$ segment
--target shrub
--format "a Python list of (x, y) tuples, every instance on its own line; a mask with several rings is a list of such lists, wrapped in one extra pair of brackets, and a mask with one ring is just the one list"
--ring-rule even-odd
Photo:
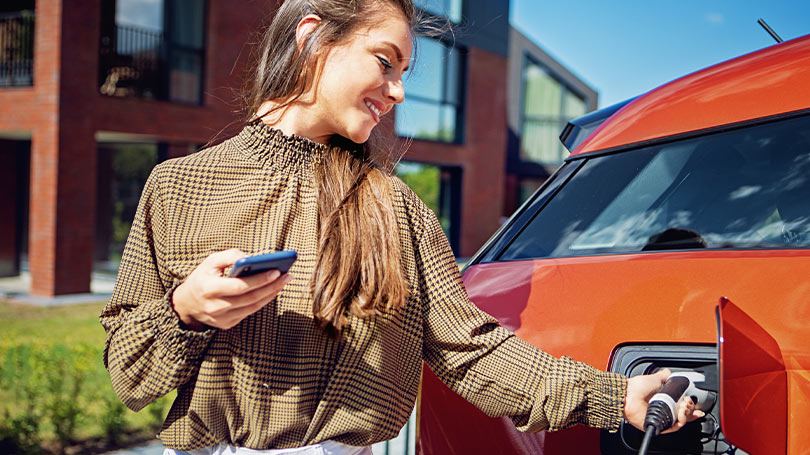
[(82, 416), (84, 383), (92, 363), (91, 357), (92, 349), (85, 345), (70, 347), (62, 345), (56, 345), (42, 353), (47, 360), (47, 365), (44, 376), (47, 392), (45, 396), (47, 405), (46, 414), (51, 423), (60, 446), (64, 448), (75, 440), (75, 434), (78, 422)]
[(33, 416), (24, 415), (15, 417), (11, 417), (7, 411), (2, 422), (0, 420), (0, 453), (11, 455), (17, 454), (24, 455), (35, 455), (43, 453), (40, 447), (41, 441), (39, 435), (39, 427), (38, 420)]
[(120, 400), (114, 395), (108, 394), (104, 394), (101, 399), (103, 406), (103, 410), (100, 419), (100, 424), (104, 434), (105, 439), (114, 443), (118, 443), (126, 430), (127, 424), (125, 416), (126, 412), (126, 408)]
[(3, 411), (3, 419), (0, 423), (0, 453), (7, 454), (36, 454), (41, 453), (40, 421), (42, 417), (43, 385), (43, 373), (45, 369), (45, 363), (40, 350), (30, 345), (14, 346), (5, 346), (0, 346), (0, 383), (9, 395), (16, 397), (16, 412), (13, 416), (8, 408)]
[(145, 412), (136, 414), (125, 408), (113, 391), (107, 374), (101, 361), (102, 343), (47, 343), (39, 340), (20, 343), (12, 339), (0, 337), (0, 455), (20, 454), (27, 455), (57, 452), (84, 452), (86, 447), (94, 447), (92, 451), (98, 450), (98, 441), (103, 440), (108, 443), (107, 447), (123, 446), (152, 439), (162, 425), (169, 404), (175, 396), (174, 392), (147, 407)]

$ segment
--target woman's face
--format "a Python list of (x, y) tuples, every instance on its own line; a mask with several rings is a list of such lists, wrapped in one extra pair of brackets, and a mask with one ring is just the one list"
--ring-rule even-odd
[(381, 117), (389, 112), (395, 104), (401, 103), (404, 99), (402, 75), (408, 69), (412, 48), (410, 26), (401, 13), (381, 12), (372, 27), (359, 29), (345, 42), (331, 48), (326, 55), (321, 70), (315, 82), (312, 109), (319, 136), (340, 135), (357, 143), (365, 142)]

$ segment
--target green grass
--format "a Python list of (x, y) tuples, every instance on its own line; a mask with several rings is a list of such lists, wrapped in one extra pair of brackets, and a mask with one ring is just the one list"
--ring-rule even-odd
[(49, 344), (63, 343), (72, 344), (83, 342), (92, 345), (103, 346), (105, 339), (105, 333), (98, 321), (98, 317), (106, 302), (101, 302), (73, 305), (45, 307), (4, 301), (0, 301), (0, 325), (3, 329), (0, 335), (0, 344), (4, 341), (21, 344), (37, 342)]
[[(74, 434), (76, 440), (70, 444), (74, 452), (91, 453), (117, 446), (105, 441), (105, 432), (101, 422), (103, 413), (118, 403), (102, 361), (105, 333), (97, 318), (106, 302), (47, 307), (16, 303), (0, 300), (0, 403), (0, 430), (10, 427), (12, 421), (29, 412), (25, 409), (35, 403), (33, 414), (47, 415), (51, 400), (64, 401), (66, 396), (81, 404), (81, 411)], [(158, 419), (147, 410), (136, 413), (126, 410), (124, 414), (124, 426), (116, 444), (125, 445), (154, 436)], [(53, 419), (41, 418), (38, 435), (46, 452), (56, 453), (66, 449), (58, 445)], [(78, 377), (81, 384), (79, 396), (59, 395), (58, 386), (63, 380), (66, 388)], [(164, 417), (172, 396), (160, 403)], [(36, 399), (26, 398), (34, 395)]]

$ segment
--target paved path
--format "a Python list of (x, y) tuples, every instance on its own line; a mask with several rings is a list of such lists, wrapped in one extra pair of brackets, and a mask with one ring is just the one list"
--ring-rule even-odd
[(45, 306), (68, 305), (86, 303), (101, 302), (109, 300), (115, 281), (115, 275), (111, 272), (93, 272), (91, 279), (91, 293), (73, 294), (51, 297), (39, 297), (29, 295), (30, 285), (30, 274), (25, 266), (18, 276), (0, 278), (0, 298), (13, 302)]

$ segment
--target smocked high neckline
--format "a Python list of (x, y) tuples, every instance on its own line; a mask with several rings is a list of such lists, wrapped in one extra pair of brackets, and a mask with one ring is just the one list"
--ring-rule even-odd
[(276, 128), (270, 127), (257, 119), (248, 123), (238, 135), (234, 137), (237, 146), (252, 159), (256, 160), (264, 167), (271, 167), (298, 172), (312, 172), (322, 160), (328, 146), (294, 134), (288, 135)]

